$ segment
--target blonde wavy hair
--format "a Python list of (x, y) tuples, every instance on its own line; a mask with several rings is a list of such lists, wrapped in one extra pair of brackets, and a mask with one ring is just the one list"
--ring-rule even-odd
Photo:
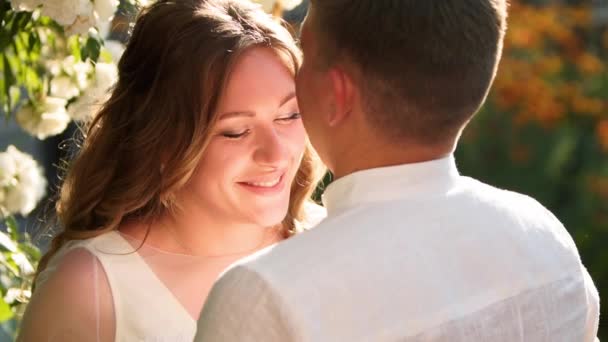
[[(51, 258), (67, 241), (91, 238), (116, 229), (126, 220), (153, 221), (175, 206), (174, 193), (188, 182), (204, 152), (209, 140), (208, 130), (213, 126), (216, 119), (213, 115), (220, 95), (226, 85), (229, 74), (240, 55), (247, 49), (259, 46), (271, 48), (278, 54), (294, 74), (301, 64), (301, 53), (288, 30), (279, 22), (269, 16), (258, 7), (244, 0), (160, 0), (142, 10), (138, 16), (125, 51), (118, 64), (118, 80), (109, 98), (86, 128), (81, 148), (67, 169), (56, 207), (57, 220), (61, 230), (52, 240), (50, 248), (40, 261), (36, 275), (43, 271)], [(297, 222), (305, 219), (304, 205), (309, 199), (324, 170), (309, 144), (292, 186), (289, 208), (282, 225), (286, 238), (297, 232)]]

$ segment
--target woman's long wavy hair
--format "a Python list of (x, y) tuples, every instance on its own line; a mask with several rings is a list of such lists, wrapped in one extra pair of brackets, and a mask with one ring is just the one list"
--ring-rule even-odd
[[(66, 241), (86, 239), (117, 229), (124, 220), (153, 221), (175, 206), (174, 193), (188, 182), (204, 152), (209, 139), (208, 131), (215, 123), (214, 111), (231, 70), (239, 57), (245, 50), (257, 46), (272, 48), (295, 74), (301, 63), (301, 54), (288, 30), (258, 7), (243, 0), (161, 0), (140, 11), (130, 39), (118, 64), (118, 80), (109, 99), (101, 108), (85, 131), (81, 149), (68, 167), (59, 195), (56, 210), (60, 232), (53, 238), (49, 251), (41, 258), (36, 275), (44, 270), (50, 259)], [(304, 219), (304, 204), (310, 197), (322, 173), (318, 157), (308, 145), (292, 186), (289, 208), (282, 227), (287, 237), (296, 232), (297, 222)]]

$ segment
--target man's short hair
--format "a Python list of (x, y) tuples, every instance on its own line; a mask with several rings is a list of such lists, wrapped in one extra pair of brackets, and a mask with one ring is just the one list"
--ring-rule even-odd
[(318, 43), (320, 58), (325, 67), (347, 61), (356, 68), (356, 80), (363, 94), (363, 99), (371, 123), (390, 138), (401, 140), (405, 139), (427, 144), (441, 144), (451, 140), (477, 111), (485, 99), (494, 77), (500, 57), (506, 24), (507, 0), (310, 0), (314, 12), (312, 26), (313, 33)]

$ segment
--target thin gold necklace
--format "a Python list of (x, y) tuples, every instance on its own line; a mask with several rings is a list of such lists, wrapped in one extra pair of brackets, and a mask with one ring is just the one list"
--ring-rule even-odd
[(174, 241), (184, 250), (189, 254), (180, 254), (187, 256), (201, 258), (223, 258), (242, 255), (249, 254), (254, 252), (261, 248), (267, 240), (271, 240), (270, 238), (277, 236), (280, 231), (276, 226), (270, 227), (271, 232), (269, 235), (265, 232), (259, 243), (255, 246), (247, 250), (243, 251), (222, 254), (200, 255), (193, 252), (192, 249), (184, 245), (178, 237), (174, 230), (162, 222), (159, 222), (164, 229), (166, 229)]

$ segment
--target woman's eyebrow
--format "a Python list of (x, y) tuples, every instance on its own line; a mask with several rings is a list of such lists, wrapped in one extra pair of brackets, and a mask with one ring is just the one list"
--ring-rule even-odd
[[(241, 116), (250, 117), (254, 117), (257, 115), (253, 112), (249, 111), (233, 111), (231, 112), (227, 112), (220, 115), (218, 120), (223, 120)], [(296, 93), (295, 92), (291, 92), (283, 98), (280, 102), (279, 107), (283, 105), (291, 100), (295, 97), (296, 97)]]

